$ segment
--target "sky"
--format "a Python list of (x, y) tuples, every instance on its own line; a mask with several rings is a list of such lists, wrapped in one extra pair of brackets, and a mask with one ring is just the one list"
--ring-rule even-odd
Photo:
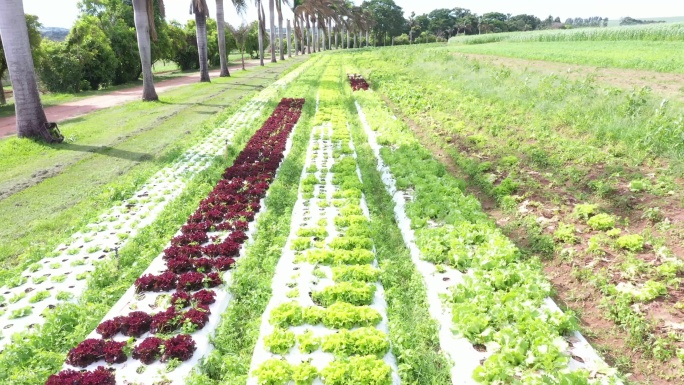
[[(612, 20), (627, 16), (638, 18), (684, 16), (684, 3), (680, 0), (574, 0), (570, 1), (538, 0), (468, 0), (459, 1), (438, 0), (394, 0), (403, 9), (407, 18), (412, 11), (419, 15), (437, 8), (450, 8), (457, 7), (466, 8), (478, 14), (495, 11), (504, 13), (519, 14), (523, 13), (535, 15), (545, 19), (548, 15), (559, 16), (563, 21), (567, 18), (598, 16), (607, 17)], [(25, 13), (37, 15), (44, 26), (70, 28), (77, 17), (77, 0), (23, 0)], [(167, 19), (184, 22), (192, 17), (189, 13), (189, 0), (166, 0)], [(240, 24), (242, 20), (249, 21), (256, 19), (256, 11), (252, 6), (243, 17), (237, 16), (229, 0), (225, 0), (226, 20), (232, 24)], [(206, 0), (210, 8), (210, 16), (215, 18), (215, 0)], [(284, 18), (292, 17), (290, 12), (284, 14)], [(360, 5), (361, 0), (355, 2)]]

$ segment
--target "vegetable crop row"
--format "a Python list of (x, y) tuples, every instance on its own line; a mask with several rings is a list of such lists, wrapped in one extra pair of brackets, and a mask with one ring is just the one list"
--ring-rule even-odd
[[(453, 290), (449, 296), (450, 309), (456, 335), (468, 339), (472, 345), (469, 350), (452, 358), (461, 371), (452, 374), (454, 379), (471, 372), (475, 380), (484, 383), (589, 383), (598, 372), (612, 373), (592, 351), (581, 354), (578, 336), (571, 333), (576, 329), (574, 316), (550, 307), (547, 299), (551, 289), (535, 260), (522, 260), (519, 251), (483, 214), (478, 202), (462, 193), (460, 187), (415, 139), (405, 133), (399, 122), (392, 122), (391, 115), (375, 95), (362, 93), (356, 96), (367, 112), (371, 126), (379, 130), (379, 155), (389, 166), (399, 188), (390, 191), (404, 200), (405, 211), (411, 227), (405, 226), (403, 231), (415, 232), (415, 242), (424, 259), (434, 264), (432, 270), (426, 276), (426, 281), (438, 282), (437, 277), (449, 282), (450, 289), (440, 291), (445, 294)], [(594, 371), (570, 370), (574, 367), (587, 367)], [(583, 358), (568, 367), (573, 356)], [(432, 285), (434, 290), (439, 291), (441, 285)], [(376, 136), (367, 129), (369, 136)]]
[[(127, 360), (126, 348), (134, 344), (135, 338), (142, 338), (149, 334), (174, 334), (179, 328), (184, 334), (163, 339), (150, 335), (132, 349), (132, 356), (149, 365), (159, 357), (164, 361), (176, 360), (176, 365), (191, 358), (197, 345), (190, 334), (208, 325), (211, 312), (210, 305), (216, 301), (217, 292), (208, 289), (221, 285), (222, 279), (219, 273), (232, 267), (243, 243), (249, 237), (244, 233), (261, 207), (260, 201), (265, 195), (284, 156), (287, 139), (299, 118), (304, 100), (283, 99), (271, 116), (249, 141), (232, 166), (223, 173), (223, 178), (184, 225), (161, 257), (167, 266), (162, 270), (154, 263), (147, 271), (163, 270), (157, 274), (145, 274), (135, 281), (135, 291), (140, 299), (123, 298), (124, 306), (115, 306), (113, 313), (121, 314), (102, 322), (95, 331), (103, 338), (88, 338), (69, 352), (67, 363), (72, 366), (87, 367), (103, 359), (110, 364), (120, 364)], [(74, 370), (68, 369), (48, 379), (49, 384), (70, 384)], [(140, 309), (145, 305), (154, 308), (160, 307), (166, 309), (151, 315), (139, 310), (123, 316), (118, 309)], [(144, 293), (169, 291), (177, 289), (173, 295), (165, 294), (154, 296)], [(118, 334), (130, 338), (117, 341)], [(144, 372), (144, 367), (139, 367), (135, 373)], [(221, 301), (218, 309), (226, 305), (225, 301)]]

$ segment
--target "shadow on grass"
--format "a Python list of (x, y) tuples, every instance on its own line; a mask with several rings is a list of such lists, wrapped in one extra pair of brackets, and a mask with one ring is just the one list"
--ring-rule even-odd
[(58, 144), (46, 144), (46, 146), (54, 148), (54, 149), (81, 152), (87, 152), (112, 157), (139, 162), (144, 162), (151, 161), (154, 157), (150, 154), (123, 150), (108, 146), (100, 146), (82, 145), (70, 143), (62, 143)]

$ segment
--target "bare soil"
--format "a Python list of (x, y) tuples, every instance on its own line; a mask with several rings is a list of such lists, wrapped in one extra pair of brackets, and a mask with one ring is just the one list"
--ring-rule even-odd
[(651, 89), (653, 94), (660, 95), (664, 98), (672, 100), (684, 101), (684, 74), (665, 73), (650, 71), (603, 67), (565, 63), (504, 57), (489, 55), (456, 53), (471, 59), (482, 60), (497, 65), (518, 69), (528, 69), (538, 72), (562, 75), (571, 79), (583, 79), (589, 76), (593, 76), (597, 82), (608, 84), (617, 88), (628, 89), (647, 87)]

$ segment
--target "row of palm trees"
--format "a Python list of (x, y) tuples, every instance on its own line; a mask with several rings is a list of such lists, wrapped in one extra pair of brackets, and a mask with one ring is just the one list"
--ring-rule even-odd
[[(282, 35), (276, 38), (275, 17), (277, 12), (279, 35), (283, 29), (283, 6), (289, 7), (293, 14), (295, 54), (316, 52), (338, 46), (338, 36), (342, 42), (342, 34), (346, 33), (347, 48), (356, 47), (360, 46), (362, 33), (366, 34), (366, 43), (373, 24), (371, 15), (347, 0), (268, 0), (270, 20), (270, 42), (271, 62), (276, 62), (275, 42), (279, 41), (280, 60), (285, 60)], [(50, 129), (40, 99), (24, 14), (23, 0), (0, 0), (0, 31), (14, 92), (17, 132), (19, 137), (41, 138), (48, 142), (59, 142), (63, 138)], [(137, 38), (143, 77), (143, 88), (142, 101), (158, 100), (153, 80), (151, 52), (151, 41), (157, 38), (154, 20), (155, 11), (154, 0), (132, 0)], [(190, 0), (190, 13), (195, 16), (200, 69), (200, 81), (209, 82), (206, 21), (209, 13), (206, 0)], [(216, 1), (221, 76), (229, 76), (225, 39), (224, 0)], [(266, 34), (266, 24), (263, 0), (254, 0), (258, 15), (259, 29), (259, 56), (263, 65), (265, 47), (263, 41)], [(243, 13), (247, 6), (246, 0), (230, 0), (238, 13)], [(291, 40), (290, 21), (287, 20), (288, 57), (292, 56), (289, 44)], [(159, 13), (164, 17), (164, 0), (158, 0)]]

